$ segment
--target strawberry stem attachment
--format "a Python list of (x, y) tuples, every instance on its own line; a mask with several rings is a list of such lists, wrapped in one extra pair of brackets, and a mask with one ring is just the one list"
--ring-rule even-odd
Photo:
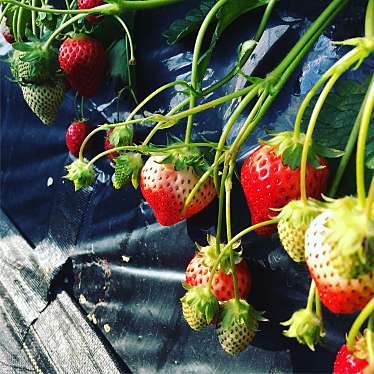
[(368, 92), (367, 98), (365, 100), (364, 108), (362, 116), (361, 121), (360, 129), (358, 139), (356, 157), (356, 173), (357, 193), (360, 204), (363, 209), (366, 202), (365, 179), (364, 175), (365, 173), (365, 145), (367, 137), (369, 127), (374, 105), (374, 74), (373, 78), (369, 87)]
[[(199, 85), (198, 66), (200, 53), (205, 35), (208, 28), (211, 22), (219, 10), (228, 0), (219, 0), (211, 9), (208, 13), (203, 22), (199, 30), (195, 44), (194, 48), (192, 65), (191, 78), (191, 86), (193, 90), (197, 90)], [(185, 137), (185, 143), (190, 144), (193, 121), (193, 113), (188, 118)], [(191, 92), (190, 97), (190, 110), (194, 107), (196, 102), (196, 98), (193, 92)]]
[(312, 137), (313, 133), (319, 114), (326, 99), (329, 93), (336, 82), (339, 78), (341, 74), (336, 74), (331, 77), (322, 91), (313, 110), (309, 123), (304, 142), (301, 160), (300, 181), (301, 200), (306, 204), (307, 203), (306, 184), (306, 172), (308, 157), (308, 151), (310, 146), (312, 142)]
[(123, 28), (125, 32), (129, 43), (130, 49), (130, 59), (128, 63), (131, 65), (134, 65), (135, 63), (135, 59), (134, 48), (132, 39), (131, 34), (125, 22), (124, 22), (120, 16), (116, 15), (114, 15), (114, 18), (120, 23)]
[(362, 310), (355, 320), (349, 332), (347, 340), (347, 346), (350, 351), (353, 353), (355, 340), (362, 326), (369, 317), (370, 316), (374, 313), (374, 296), (369, 303)]
[(316, 288), (315, 282), (313, 281), (312, 280), (311, 285), (309, 291), (307, 305), (306, 309), (312, 312), (313, 310), (313, 306), (315, 298)]

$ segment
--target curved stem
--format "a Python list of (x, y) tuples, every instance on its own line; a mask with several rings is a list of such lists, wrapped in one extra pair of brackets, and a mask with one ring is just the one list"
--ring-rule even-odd
[(256, 224), (247, 228), (239, 233), (227, 243), (225, 247), (223, 248), (212, 267), (209, 280), (207, 285), (208, 289), (211, 289), (211, 285), (216, 271), (219, 264), (223, 256), (232, 245), (239, 240), (244, 236), (253, 231), (259, 228), (276, 223), (277, 222), (276, 218), (271, 220), (267, 221)]
[(12, 22), (12, 30), (14, 38), (15, 41), (19, 41), (19, 39), (17, 31), (17, 25), (18, 13), (20, 9), (18, 8), (16, 8), (13, 13)]
[(309, 123), (305, 138), (302, 153), (300, 169), (300, 184), (301, 200), (305, 203), (307, 203), (306, 182), (306, 171), (307, 167), (308, 155), (309, 148), (312, 143), (312, 137), (313, 133), (319, 114), (328, 95), (334, 85), (339, 78), (341, 74), (336, 74), (331, 77), (322, 91), (313, 110)]
[[(356, 118), (354, 125), (352, 129), (342, 157), (339, 163), (339, 165), (334, 177), (334, 179), (328, 192), (326, 196), (334, 197), (336, 193), (341, 180), (344, 174), (349, 161), (355, 148), (360, 127), (362, 115), (367, 97), (368, 95), (368, 91), (364, 100), (361, 105), (360, 110)], [(374, 83), (374, 75), (372, 80)]]
[[(142, 145), (134, 146), (122, 146), (113, 148), (102, 152), (89, 161), (87, 166), (90, 167), (101, 158), (115, 152), (126, 151), (134, 151), (149, 155), (152, 154), (161, 154), (167, 151), (180, 148), (184, 148), (186, 144), (181, 143), (175, 144), (171, 146), (160, 148), (156, 150), (152, 147), (146, 147)], [(215, 148), (215, 144), (211, 143), (191, 143), (190, 146), (193, 147), (206, 147)]]
[(365, 213), (366, 216), (368, 221), (370, 221), (372, 213), (374, 200), (374, 175), (372, 178), (370, 187), (367, 200), (366, 202)]
[(316, 286), (314, 281), (312, 281), (310, 287), (306, 309), (311, 312), (313, 311), (313, 306), (314, 300), (315, 298)]
[(361, 121), (360, 129), (358, 139), (356, 157), (356, 173), (357, 193), (360, 204), (363, 209), (366, 201), (365, 180), (365, 147), (369, 126), (374, 104), (374, 79), (372, 79), (371, 83), (368, 90), (368, 94), (365, 103)]
[(126, 24), (122, 19), (122, 18), (117, 15), (114, 15), (114, 17), (122, 26), (125, 31), (127, 38), (129, 42), (130, 50), (130, 61), (133, 65), (135, 63), (135, 59), (134, 48), (132, 39), (131, 34)]
[(73, 24), (80, 19), (86, 16), (86, 14), (78, 14), (65, 22), (58, 27), (51, 35), (46, 42), (43, 47), (44, 50), (48, 50), (49, 46), (58, 35), (60, 33), (67, 27), (72, 24)]
[[(225, 182), (226, 198), (226, 221), (227, 241), (230, 241), (232, 239), (231, 216), (231, 202), (232, 180), (232, 175), (233, 174), (229, 173)], [(233, 283), (234, 289), (234, 295), (236, 302), (239, 302), (240, 297), (238, 287), (238, 280), (235, 266), (234, 253), (233, 248), (231, 245), (228, 249), (230, 253), (230, 266), (232, 274)]]
[[(247, 94), (237, 107), (233, 113), (230, 117), (223, 131), (219, 140), (219, 145), (217, 151), (215, 155), (215, 161), (218, 160), (221, 155), (223, 150), (226, 143), (227, 138), (233, 126), (240, 115), (254, 98), (260, 90), (260, 85), (257, 85), (252, 87), (252, 88)], [(218, 173), (219, 171), (217, 166), (214, 172), (213, 177), (215, 186), (218, 191), (219, 189), (219, 182)], [(251, 114), (254, 111), (252, 110)]]
[[(18, 12), (17, 21), (17, 30), (18, 40), (21, 41), (22, 39), (22, 24), (23, 12), (23, 8), (19, 8)], [(22, 0), (22, 2), (23, 4), (25, 0)]]
[(7, 12), (11, 6), (11, 4), (7, 4), (4, 8), (5, 9), (1, 11), (0, 18), (0, 23), (1, 23), (3, 19), (6, 15)]
[(347, 340), (347, 345), (348, 349), (352, 352), (354, 350), (354, 346), (355, 340), (363, 324), (374, 311), (374, 298), (371, 299), (371, 300), (364, 308), (357, 317), (354, 322), (349, 332)]
[(374, 335), (373, 337), (374, 327), (374, 314), (373, 314), (369, 317), (367, 333), (366, 339), (367, 337), (367, 343), (368, 357), (369, 365), (372, 366), (374, 365), (374, 348), (373, 343)]
[[(198, 65), (200, 53), (204, 37), (209, 25), (219, 10), (228, 0), (219, 0), (211, 9), (208, 13), (203, 22), (199, 30), (196, 40), (194, 48), (192, 64), (191, 79), (191, 87), (196, 91), (199, 85), (198, 69)], [(193, 121), (193, 113), (188, 118), (185, 137), (185, 142), (186, 144), (190, 143)], [(193, 93), (191, 93), (190, 100), (190, 109), (194, 107), (196, 102), (196, 99)]]
[(365, 23), (365, 36), (369, 38), (370, 38), (374, 37), (374, 0), (369, 0), (368, 3), (366, 12)]

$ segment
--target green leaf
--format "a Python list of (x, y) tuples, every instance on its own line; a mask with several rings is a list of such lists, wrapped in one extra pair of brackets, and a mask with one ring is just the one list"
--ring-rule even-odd
[(128, 72), (127, 68), (128, 62), (126, 50), (126, 39), (120, 39), (110, 48), (108, 52), (108, 56), (110, 68), (110, 73), (111, 77), (115, 79), (119, 79), (124, 82), (128, 82)]
[(237, 62), (239, 66), (243, 66), (242, 65), (249, 57), (249, 56), (255, 47), (257, 43), (255, 40), (247, 40), (239, 45), (238, 50), (238, 60)]
[(183, 19), (179, 19), (175, 20), (163, 34), (167, 39), (167, 43), (170, 45), (175, 44), (188, 35), (197, 30), (207, 14), (214, 5), (216, 1), (214, 0), (202, 0), (199, 7), (191, 9), (185, 16)]

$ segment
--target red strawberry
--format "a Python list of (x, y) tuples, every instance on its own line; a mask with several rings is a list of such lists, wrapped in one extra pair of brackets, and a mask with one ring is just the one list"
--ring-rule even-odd
[[(363, 264), (357, 263), (366, 256), (357, 254), (357, 259), (355, 252), (351, 253), (355, 248), (353, 243), (357, 242), (361, 245), (368, 242), (358, 235), (352, 242), (352, 233), (350, 229), (350, 220), (346, 226), (344, 221), (355, 216), (354, 211), (349, 212), (339, 211), (336, 215), (342, 225), (341, 230), (342, 234), (347, 233), (347, 237), (342, 236), (342, 242), (339, 242), (336, 236), (336, 232), (330, 229), (330, 225), (334, 223), (333, 219), (333, 210), (329, 209), (315, 218), (311, 223), (306, 232), (305, 241), (305, 258), (310, 273), (316, 284), (320, 298), (324, 305), (334, 313), (352, 313), (361, 310), (371, 299), (374, 295), (374, 269), (366, 268)], [(344, 243), (349, 244), (348, 248), (351, 252), (345, 257), (342, 255), (346, 252), (341, 250)], [(370, 252), (367, 247), (368, 257)], [(349, 276), (353, 272), (355, 276)], [(343, 261), (339, 260), (341, 256)], [(342, 271), (344, 276), (340, 275)], [(348, 264), (351, 269), (348, 269)]]
[[(104, 146), (105, 150), (109, 150), (113, 148), (112, 144), (110, 142), (110, 136), (112, 133), (114, 129), (112, 127), (107, 133), (104, 140)], [(111, 160), (119, 156), (119, 153), (117, 152), (113, 152), (108, 154), (107, 153), (106, 157)]]
[[(186, 270), (186, 283), (192, 286), (207, 285), (210, 277), (210, 267), (205, 264), (205, 256), (199, 251), (192, 259)], [(219, 301), (228, 301), (234, 297), (234, 287), (231, 273), (227, 275), (222, 268), (215, 275), (212, 284), (212, 290)], [(246, 262), (243, 260), (235, 267), (238, 279), (239, 296), (243, 299), (249, 294), (251, 287), (251, 276)]]
[(349, 351), (346, 345), (343, 345), (337, 354), (336, 359), (334, 365), (333, 374), (363, 374), (364, 370), (368, 368), (368, 360), (356, 357), (355, 352)]
[(141, 172), (140, 181), (141, 189), (143, 196), (153, 210), (155, 216), (160, 225), (167, 226), (173, 225), (198, 213), (211, 203), (216, 194), (211, 177), (207, 180), (196, 193), (193, 200), (186, 209), (185, 212), (182, 212), (186, 198), (199, 180), (193, 166), (188, 166), (182, 161), (183, 166), (181, 167), (180, 159), (176, 160), (170, 156), (166, 158), (163, 156), (153, 156), (148, 159)]
[[(186, 284), (193, 287), (200, 286), (206, 286), (208, 283), (210, 275), (210, 270), (217, 258), (216, 249), (216, 239), (212, 236), (208, 235), (207, 240), (209, 245), (205, 247), (199, 247), (199, 250), (192, 259), (186, 269)], [(234, 297), (234, 289), (232, 277), (230, 270), (230, 263), (229, 254), (226, 255), (221, 260), (219, 268), (214, 277), (211, 289), (219, 301), (228, 301)], [(249, 294), (251, 287), (251, 275), (246, 262), (242, 258), (239, 253), (234, 251), (235, 267), (237, 275), (239, 296), (243, 299)], [(240, 246), (240, 241), (233, 246), (234, 250)], [(224, 249), (224, 243), (221, 243), (221, 249)]]
[[(296, 200), (300, 198), (300, 167), (292, 168), (282, 162), (282, 154), (278, 154), (278, 148), (281, 146), (265, 144), (258, 147), (245, 161), (241, 170), (241, 183), (251, 214), (252, 224), (256, 224), (268, 220), (278, 214), (271, 208), (283, 208), (290, 200)], [(306, 179), (307, 197), (320, 198), (321, 193), (325, 193), (329, 171), (325, 158), (317, 158), (321, 167), (317, 168), (308, 163), (306, 175)], [(257, 233), (263, 235), (270, 235), (276, 231), (276, 225), (269, 225), (256, 230)]]
[(66, 134), (66, 143), (67, 147), (72, 154), (76, 157), (78, 157), (79, 151), (82, 144), (84, 140), (91, 131), (90, 126), (84, 121), (74, 121), (68, 128)]
[(91, 97), (96, 94), (102, 83), (105, 75), (107, 64), (107, 58), (105, 50), (101, 42), (86, 35), (79, 35), (73, 38), (69, 38), (64, 41), (60, 47), (58, 59), (59, 58), (60, 67), (66, 75), (71, 86), (78, 91), (79, 95)]
[[(105, 3), (101, 0), (78, 0), (78, 5), (79, 9), (89, 9), (94, 8), (98, 6), (102, 5)], [(91, 14), (86, 16), (86, 20), (90, 23), (94, 23), (99, 21), (102, 17), (101, 15), (97, 14)]]
[(11, 34), (10, 30), (8, 31), (3, 31), (2, 34), (5, 40), (10, 44), (12, 44), (14, 41), (13, 35)]

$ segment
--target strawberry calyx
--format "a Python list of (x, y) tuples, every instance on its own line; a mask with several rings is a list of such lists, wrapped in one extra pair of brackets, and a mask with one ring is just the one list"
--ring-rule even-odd
[(321, 319), (317, 317), (315, 313), (306, 308), (307, 309), (301, 309), (293, 313), (292, 317), (287, 321), (280, 323), (284, 326), (289, 326), (288, 330), (283, 330), (283, 335), (290, 338), (296, 338), (298, 342), (309, 347), (313, 352), (315, 349), (314, 347), (319, 341), (322, 335), (323, 337), (322, 323)]
[(203, 318), (209, 324), (211, 323), (214, 317), (218, 314), (219, 310), (219, 304), (217, 299), (213, 293), (205, 286), (199, 286), (193, 287), (185, 285), (184, 286), (187, 290), (186, 294), (181, 298), (181, 302), (187, 304), (194, 311), (196, 319), (200, 319)]
[[(275, 133), (271, 133), (271, 138), (267, 140), (260, 140), (260, 143), (268, 145), (274, 148), (274, 152), (276, 156), (281, 156), (283, 165), (288, 166), (293, 170), (294, 170), (300, 167), (303, 147), (305, 142), (305, 134), (301, 132), (296, 140), (292, 131), (284, 131), (286, 132)], [(325, 167), (319, 162), (321, 157), (333, 158), (340, 157), (344, 154), (342, 151), (328, 148), (313, 141), (309, 146), (308, 151), (308, 163), (315, 168)]]
[(34, 37), (30, 42), (14, 42), (12, 45), (15, 50), (10, 60), (10, 66), (15, 79), (22, 85), (32, 83), (41, 83), (52, 82), (56, 80), (57, 64), (57, 51), (53, 48), (47, 49), (43, 48), (44, 43)]
[(374, 266), (374, 220), (367, 218), (364, 211), (360, 206), (358, 199), (354, 197), (346, 197), (338, 200), (330, 200), (329, 207), (331, 214), (326, 225), (327, 231), (327, 239), (331, 244), (331, 262), (336, 271), (343, 277), (347, 279), (355, 279), (372, 271)]
[(292, 200), (285, 205), (284, 207), (280, 209), (280, 212), (277, 217), (278, 221), (287, 221), (295, 230), (309, 226), (313, 219), (319, 215), (322, 211), (324, 207), (324, 203), (320, 201), (316, 200), (312, 198), (308, 198), (306, 203), (301, 200)]
[(227, 329), (231, 329), (235, 326), (245, 325), (250, 331), (257, 330), (258, 321), (267, 321), (267, 319), (263, 317), (264, 312), (260, 312), (255, 309), (248, 303), (243, 299), (236, 300), (232, 298), (230, 301), (224, 302), (221, 309), (220, 322), (220, 327)]
[[(203, 155), (202, 155), (198, 149), (186, 146), (187, 147), (181, 147), (167, 151), (167, 153), (162, 153), (165, 157), (158, 161), (158, 163), (163, 164), (172, 164), (175, 171), (182, 171), (190, 167), (192, 167), (194, 171), (197, 176), (201, 176), (208, 170), (209, 166)], [(172, 144), (167, 145), (172, 147)], [(157, 149), (154, 153), (157, 154)]]
[(132, 126), (124, 125), (126, 126), (120, 126), (116, 127), (109, 133), (108, 137), (110, 144), (114, 147), (118, 147), (127, 146), (132, 144), (134, 131)]
[(68, 172), (68, 174), (64, 176), (64, 178), (74, 182), (75, 190), (76, 191), (84, 187), (88, 187), (92, 185), (94, 181), (96, 174), (94, 170), (92, 165), (90, 165), (87, 161), (78, 159), (65, 167)]
[[(204, 256), (204, 265), (208, 267), (213, 267), (217, 260), (219, 256), (216, 250), (216, 238), (212, 235), (207, 235), (207, 239), (208, 245), (203, 247), (198, 246), (199, 250)], [(226, 252), (227, 253), (223, 254), (217, 267), (217, 272), (221, 269), (227, 274), (231, 274), (230, 258), (230, 254), (227, 250)], [(239, 241), (234, 243), (232, 248), (234, 253), (234, 261), (235, 265), (239, 264), (243, 260), (242, 255), (242, 250), (234, 251), (241, 246), (241, 242)], [(221, 253), (226, 244), (221, 242), (220, 245), (220, 251)]]
[(119, 189), (126, 186), (130, 181), (135, 189), (139, 186), (139, 177), (143, 164), (142, 158), (140, 154), (135, 152), (127, 152), (120, 155), (116, 158), (114, 158), (115, 165), (115, 169), (114, 176), (112, 181), (115, 189)]

